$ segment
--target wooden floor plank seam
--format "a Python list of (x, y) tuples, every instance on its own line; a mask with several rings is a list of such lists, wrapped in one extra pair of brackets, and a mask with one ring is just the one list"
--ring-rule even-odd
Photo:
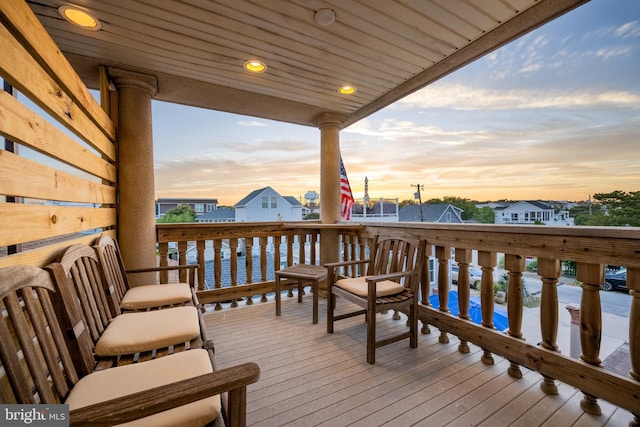
[[(312, 295), (307, 292), (301, 305), (296, 298), (283, 298), (282, 316), (275, 316), (274, 298), (248, 306), (206, 311), (205, 325), (215, 345), (218, 367), (222, 368), (248, 361), (257, 362), (261, 369), (261, 379), (247, 388), (247, 426), (313, 426), (334, 427), (341, 426), (418, 425), (458, 427), (467, 426), (537, 426), (616, 427), (627, 424), (632, 415), (604, 401), (600, 401), (604, 415), (596, 417), (584, 413), (580, 408), (581, 392), (558, 382), (559, 396), (547, 396), (540, 388), (542, 375), (522, 367), (523, 379), (513, 379), (506, 372), (510, 362), (494, 355), (495, 366), (484, 365), (481, 360), (482, 349), (469, 343), (470, 353), (458, 352), (459, 339), (449, 334), (449, 343), (440, 343), (440, 331), (432, 326), (430, 334), (420, 334), (418, 349), (410, 349), (407, 339), (376, 349), (376, 365), (366, 364), (366, 325), (363, 315), (336, 322), (333, 335), (326, 332), (326, 300), (320, 299), (318, 324), (311, 323)], [(394, 321), (391, 313), (377, 315), (377, 331), (380, 337), (406, 330), (406, 315)], [(340, 310), (348, 311), (349, 305), (341, 301), (339, 305)]]

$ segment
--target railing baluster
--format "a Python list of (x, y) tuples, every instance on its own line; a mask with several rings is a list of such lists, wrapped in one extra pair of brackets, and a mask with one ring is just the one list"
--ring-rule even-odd
[[(469, 320), (470, 287), (469, 278), (469, 264), (472, 259), (472, 251), (469, 249), (455, 248), (455, 259), (458, 265), (458, 302), (459, 312), (458, 316), (462, 319)], [(470, 349), (466, 340), (461, 340), (457, 350), (462, 353), (469, 353)]]
[[(629, 347), (631, 363), (631, 367), (630, 376), (640, 382), (640, 268), (630, 267), (627, 271), (627, 286), (632, 297), (629, 319)], [(634, 413), (634, 420), (629, 425), (640, 426), (640, 414)]]
[(205, 252), (206, 244), (206, 240), (198, 240), (196, 244), (197, 250), (197, 263), (199, 264), (198, 273), (198, 290), (203, 290), (206, 288), (205, 283), (206, 271)]
[[(436, 246), (436, 257), (438, 261), (438, 290), (439, 310), (442, 312), (449, 312), (448, 305), (449, 271), (449, 262), (451, 255), (451, 248), (447, 246)], [(448, 343), (449, 339), (446, 332), (441, 331), (439, 339), (439, 343)]]
[[(561, 264), (559, 260), (550, 258), (538, 258), (538, 273), (542, 281), (541, 302), (540, 312), (541, 336), (542, 337), (541, 346), (551, 351), (558, 351), (557, 341), (558, 323), (558, 300), (557, 287), (558, 279), (561, 274)], [(546, 394), (557, 395), (558, 391), (553, 378), (545, 375), (544, 380), (541, 384), (541, 388)]]
[(238, 243), (239, 243), (237, 238), (229, 238), (228, 241), (230, 256), (230, 286), (238, 286)]
[[(430, 306), (429, 298), (431, 281), (430, 280), (431, 277), (430, 272), (430, 257), (433, 252), (433, 248), (431, 245), (427, 245), (425, 252), (425, 258), (423, 261), (423, 266), (421, 288), (421, 301), (423, 305)], [(428, 322), (422, 319), (422, 323), (421, 334), (430, 334), (430, 330)]]
[(310, 234), (310, 264), (317, 265), (318, 265), (317, 254), (316, 246), (318, 241), (318, 235), (315, 231)]
[[(523, 256), (511, 254), (505, 254), (505, 267), (508, 271), (509, 280), (508, 281), (507, 298), (508, 320), (509, 327), (508, 334), (514, 338), (523, 339), (522, 330), (523, 305), (522, 276), (525, 266), (525, 260)], [(522, 378), (522, 373), (518, 364), (510, 361), (510, 365), (508, 369), (509, 375), (514, 378)]]
[(293, 265), (293, 251), (294, 235), (292, 234), (286, 234), (287, 246), (287, 267), (289, 267)]
[[(159, 260), (159, 265), (162, 267), (168, 267), (168, 242), (163, 242), (158, 244)], [(168, 283), (168, 271), (160, 271), (160, 283)]]
[[(221, 280), (221, 271), (222, 267), (221, 256), (222, 240), (220, 239), (213, 240), (214, 258), (214, 288), (218, 289), (222, 287)], [(222, 305), (218, 302), (215, 307), (215, 310), (222, 310)]]
[(305, 233), (301, 233), (298, 235), (299, 243), (299, 264), (305, 264), (306, 262), (306, 252), (305, 248), (306, 240), (307, 235)]
[[(187, 265), (187, 258), (186, 254), (187, 250), (187, 241), (179, 241), (178, 244), (179, 264), (183, 265)], [(187, 270), (180, 270), (178, 276), (179, 282), (186, 283), (187, 281)]]
[[(602, 323), (602, 319), (600, 295), (600, 290), (601, 284), (604, 280), (604, 272), (603, 265), (599, 264), (583, 263), (579, 262), (577, 268), (577, 277), (582, 283), (582, 293), (580, 307), (580, 333), (582, 352), (580, 358), (587, 363), (596, 366), (601, 367), (601, 361), (599, 357), (601, 341)], [(596, 397), (589, 393), (583, 392), (584, 397), (581, 401), (580, 405), (583, 410), (589, 414), (598, 415), (602, 413)]]
[(266, 236), (262, 236), (259, 238), (260, 250), (260, 263), (261, 281), (267, 281), (267, 248), (268, 240)]
[[(274, 256), (273, 260), (274, 266), (274, 272), (281, 269), (281, 254), (280, 252), (281, 248), (282, 236), (276, 235), (278, 236), (274, 236)], [(267, 296), (264, 292), (261, 297), (261, 302), (267, 302)]]
[[(493, 320), (494, 306), (494, 284), (493, 273), (494, 269), (497, 265), (497, 254), (494, 252), (478, 251), (478, 261), (482, 271), (481, 290), (482, 326), (492, 329), (494, 328)], [(481, 359), (484, 364), (493, 365), (494, 361), (492, 354), (488, 350), (483, 349), (484, 353)]]
[(253, 250), (253, 237), (248, 237), (244, 239), (245, 243), (245, 257), (246, 271), (247, 283), (253, 283), (253, 258), (252, 254)]

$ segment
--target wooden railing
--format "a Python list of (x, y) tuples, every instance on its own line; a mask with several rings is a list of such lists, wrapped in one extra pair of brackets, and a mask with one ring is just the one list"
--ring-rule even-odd
[[(484, 349), (483, 363), (493, 364), (493, 353), (510, 360), (509, 375), (521, 377), (520, 365), (539, 372), (544, 376), (542, 388), (548, 394), (558, 393), (554, 381), (558, 380), (581, 389), (585, 395), (581, 404), (585, 411), (595, 414), (600, 412), (597, 398), (603, 398), (636, 414), (640, 413), (640, 260), (640, 229), (634, 228), (434, 224), (413, 223), (369, 224), (343, 224), (331, 226), (331, 230), (339, 235), (341, 257), (345, 259), (364, 258), (367, 239), (375, 234), (386, 236), (414, 235), (426, 240), (435, 275), (434, 284), (424, 279), (419, 316), (426, 334), (431, 324), (439, 329), (441, 342), (447, 342), (451, 333), (460, 339), (459, 351), (467, 351), (469, 341)], [(304, 260), (308, 263), (320, 264), (320, 236), (328, 230), (318, 223), (280, 223), (270, 223), (157, 225), (161, 263), (168, 263), (169, 242), (177, 245), (180, 262), (186, 263), (189, 245), (195, 245), (198, 263), (202, 265), (199, 278), (201, 302), (215, 304), (218, 309), (222, 301), (234, 301), (243, 298), (251, 305), (253, 296), (274, 292), (274, 281), (266, 276), (268, 267), (274, 270)], [(627, 283), (632, 299), (629, 317), (630, 374), (626, 377), (604, 370), (601, 359), (602, 313), (599, 293), (605, 264), (627, 267)], [(575, 261), (577, 265), (577, 280), (581, 282), (580, 325), (581, 356), (574, 360), (558, 351), (557, 338), (559, 310), (557, 286), (561, 273), (561, 261)], [(538, 259), (537, 273), (542, 281), (540, 304), (540, 343), (528, 342), (522, 333), (523, 309), (522, 281), (526, 256)], [(499, 254), (504, 254), (504, 267), (508, 275), (508, 327), (507, 333), (494, 329), (494, 275)], [(483, 322), (479, 326), (468, 319), (469, 295), (468, 268), (473, 261), (482, 268), (480, 296)], [(259, 278), (248, 272), (245, 283), (238, 283), (238, 250), (240, 246), (246, 254), (255, 254), (259, 264)], [(450, 261), (458, 262), (458, 316), (448, 313), (449, 265)], [(223, 286), (221, 278), (223, 246), (229, 250), (230, 284)], [(439, 309), (430, 307), (428, 297), (431, 285), (438, 288)], [(205, 248), (210, 240), (214, 249), (213, 261), (205, 263)], [(212, 265), (215, 271), (213, 283), (205, 283), (207, 268)], [(246, 256), (246, 268), (251, 271), (254, 257)], [(422, 278), (432, 277), (428, 261)], [(636, 415), (633, 422), (640, 425), (640, 418)]]

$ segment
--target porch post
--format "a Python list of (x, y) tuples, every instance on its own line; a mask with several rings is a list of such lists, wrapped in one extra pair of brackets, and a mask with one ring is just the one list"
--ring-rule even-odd
[[(118, 95), (118, 238), (125, 266), (130, 269), (156, 266), (155, 194), (151, 106), (151, 100), (157, 91), (157, 78), (153, 76), (109, 67), (109, 74), (115, 84)], [(140, 277), (132, 277), (132, 285), (155, 282), (155, 276), (151, 273), (135, 275)]]
[[(321, 132), (320, 202), (320, 223), (325, 224), (335, 224), (341, 219), (340, 212), (340, 183), (339, 160), (340, 153), (339, 138), (339, 132), (342, 121), (339, 116), (329, 113), (323, 113), (316, 118), (316, 124)], [(323, 263), (339, 261), (339, 238), (337, 230), (321, 230), (320, 249), (320, 262)], [(326, 283), (320, 283), (320, 289), (326, 292)]]

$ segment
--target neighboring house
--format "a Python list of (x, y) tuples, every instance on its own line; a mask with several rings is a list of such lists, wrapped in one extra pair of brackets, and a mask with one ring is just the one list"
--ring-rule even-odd
[(450, 204), (446, 204), (422, 204), (422, 217), (420, 213), (420, 206), (415, 204), (403, 206), (399, 212), (399, 222), (427, 222), (450, 223), (463, 223), (461, 216), (462, 209), (461, 209)]
[(569, 210), (556, 208), (544, 202), (528, 200), (516, 202), (506, 206), (494, 208), (495, 214), (495, 224), (542, 224), (559, 226), (564, 225), (574, 225), (574, 219), (569, 217)]
[(235, 222), (235, 210), (231, 208), (227, 207), (219, 207), (219, 208), (201, 215), (197, 215), (196, 221), (200, 223), (216, 223)]
[(167, 211), (168, 211), (182, 205), (188, 205), (199, 215), (211, 212), (216, 210), (218, 205), (218, 199), (188, 198), (158, 198), (156, 201), (156, 217), (160, 217), (165, 215)]
[(234, 205), (236, 222), (259, 222), (282, 221), (302, 221), (303, 206), (295, 197), (289, 196), (282, 196), (271, 187), (266, 187), (253, 191)]
[[(360, 222), (396, 222), (399, 220), (398, 211), (398, 199), (384, 199), (382, 198), (377, 201), (366, 202), (363, 200), (356, 200), (352, 208), (352, 214), (351, 221)], [(367, 207), (366, 212), (364, 209), (365, 203)]]

